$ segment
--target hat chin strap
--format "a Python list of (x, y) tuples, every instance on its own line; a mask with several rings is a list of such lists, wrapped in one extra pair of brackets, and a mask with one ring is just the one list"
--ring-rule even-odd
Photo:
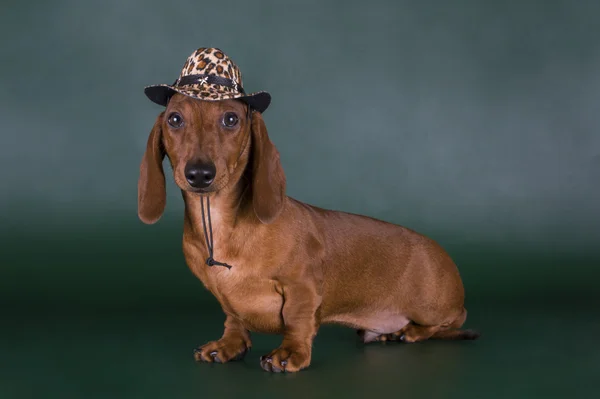
[(210, 210), (210, 201), (209, 197), (206, 197), (206, 207), (208, 218), (208, 231), (210, 232), (210, 236), (207, 231), (207, 226), (205, 214), (204, 199), (201, 195), (201, 202), (202, 222), (206, 244), (209, 254), (208, 258), (206, 260), (206, 264), (209, 266), (223, 266), (231, 269), (232, 266), (226, 263), (220, 262), (215, 260), (213, 256), (214, 244), (213, 239), (213, 235)]

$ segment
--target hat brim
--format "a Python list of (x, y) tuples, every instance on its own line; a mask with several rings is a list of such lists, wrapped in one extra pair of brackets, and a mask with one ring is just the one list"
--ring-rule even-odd
[(178, 93), (201, 100), (208, 101), (220, 101), (230, 99), (238, 99), (245, 102), (253, 109), (261, 113), (267, 109), (271, 101), (270, 93), (262, 91), (249, 94), (235, 93), (223, 91), (218, 93), (218, 98), (215, 98), (202, 95), (203, 89), (191, 87), (187, 88), (182, 88), (164, 84), (147, 86), (143, 91), (151, 101), (162, 106), (166, 106), (170, 97), (176, 93)]

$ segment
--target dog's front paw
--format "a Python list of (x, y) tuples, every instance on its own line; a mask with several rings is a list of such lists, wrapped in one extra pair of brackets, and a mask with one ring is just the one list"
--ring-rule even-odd
[(269, 354), (261, 357), (260, 365), (266, 371), (279, 373), (280, 372), (296, 372), (310, 366), (311, 356), (310, 348), (306, 349), (300, 349), (288, 347), (280, 347)]
[(251, 345), (241, 338), (222, 338), (217, 341), (212, 341), (194, 350), (194, 357), (196, 361), (223, 363), (230, 361), (241, 360), (250, 349)]

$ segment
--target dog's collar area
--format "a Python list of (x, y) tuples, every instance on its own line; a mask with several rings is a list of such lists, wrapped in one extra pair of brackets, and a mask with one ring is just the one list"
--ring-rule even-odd
[[(206, 244), (208, 251), (209, 255), (206, 260), (206, 264), (210, 267), (215, 266), (223, 266), (231, 269), (231, 265), (221, 262), (216, 261), (213, 256), (214, 247), (212, 225), (211, 221), (210, 206), (210, 201), (209, 197), (206, 197), (206, 211), (205, 213), (204, 198), (202, 195), (201, 202), (202, 222)], [(207, 230), (207, 224), (209, 225)], [(205, 216), (207, 213), (208, 217)], [(209, 222), (207, 223), (206, 218)]]
[(213, 84), (222, 86), (230, 88), (239, 93), (245, 94), (243, 87), (235, 80), (215, 75), (205, 74), (196, 74), (192, 75), (188, 75), (178, 78), (172, 85), (178, 87), (196, 84)]

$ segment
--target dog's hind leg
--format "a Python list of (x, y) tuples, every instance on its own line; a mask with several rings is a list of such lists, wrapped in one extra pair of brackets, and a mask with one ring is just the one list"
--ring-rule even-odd
[(459, 317), (450, 325), (444, 329), (437, 332), (432, 335), (430, 339), (455, 340), (474, 340), (480, 337), (480, 333), (474, 330), (460, 330), (466, 319), (467, 313), (466, 309), (463, 308), (463, 311)]
[(436, 325), (421, 325), (412, 321), (396, 332), (384, 334), (379, 334), (375, 332), (367, 330), (358, 330), (358, 333), (364, 343), (377, 341), (381, 342), (392, 341), (397, 341), (410, 343), (417, 342), (429, 339), (452, 340), (473, 340), (478, 338), (480, 334), (472, 330), (461, 330), (459, 329), (464, 323), (466, 319), (466, 310), (464, 310), (453, 322)]
[(386, 334), (381, 334), (373, 331), (361, 329), (356, 331), (363, 343), (376, 342), (399, 341), (399, 332)]
[(354, 321), (351, 323), (347, 323), (356, 326), (364, 327), (356, 331), (363, 343), (367, 343), (375, 341), (381, 341), (394, 340), (387, 337), (393, 334), (393, 332), (403, 328), (409, 323), (409, 319), (402, 315), (397, 313), (387, 312), (381, 312), (377, 314), (372, 314), (365, 318), (361, 318), (360, 322)]
[(455, 320), (450, 323), (429, 326), (421, 325), (412, 322), (410, 323), (400, 330), (392, 334), (388, 334), (400, 341), (412, 343), (429, 339), (454, 340), (473, 340), (478, 338), (480, 334), (478, 332), (471, 330), (462, 330), (458, 329), (465, 323), (467, 313), (464, 307), (462, 313)]

